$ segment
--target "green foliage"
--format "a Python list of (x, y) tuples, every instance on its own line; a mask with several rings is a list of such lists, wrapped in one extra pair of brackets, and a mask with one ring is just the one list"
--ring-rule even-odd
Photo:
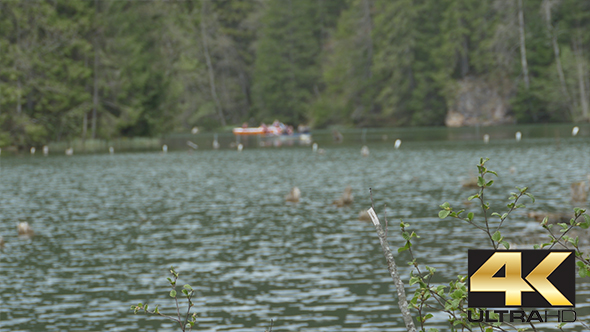
[(372, 74), (371, 63), (371, 53), (372, 43), (370, 31), (366, 26), (371, 24), (367, 0), (354, 0), (341, 12), (334, 29), (331, 33), (328, 42), (324, 44), (322, 59), (322, 78), (324, 84), (319, 86), (323, 90), (311, 106), (310, 115), (313, 124), (316, 128), (338, 123), (350, 125), (355, 124), (363, 125), (362, 120), (369, 121), (370, 112), (373, 102), (371, 93), (370, 80)]
[(52, 139), (58, 139), (69, 130), (70, 122), (88, 109), (89, 94), (84, 88), (84, 83), (91, 73), (85, 66), (84, 59), (91, 47), (83, 37), (90, 29), (89, 21), (84, 19), (93, 12), (86, 3), (76, 2), (61, 3), (54, 5), (48, 2), (33, 3), (29, 2), (2, 2), (0, 10), (0, 23), (3, 39), (0, 46), (4, 52), (0, 60), (0, 130), (8, 134), (10, 143), (21, 145), (31, 145)]
[(258, 103), (259, 117), (268, 121), (272, 121), (274, 117), (279, 117), (288, 123), (295, 124), (305, 120), (307, 111), (307, 106), (311, 101), (318, 84), (319, 74), (318, 58), (320, 51), (319, 28), (316, 2), (309, 0), (289, 1), (271, 0), (262, 19), (262, 26), (258, 42), (254, 76), (255, 81), (254, 90), (255, 99)]
[[(131, 310), (133, 310), (135, 314), (142, 311), (147, 314), (160, 316), (173, 321), (177, 323), (182, 332), (192, 331), (195, 326), (198, 326), (197, 321), (198, 313), (191, 313), (191, 311), (194, 306), (192, 299), (195, 294), (195, 290), (188, 284), (184, 285), (181, 290), (182, 296), (187, 300), (187, 306), (186, 313), (181, 314), (181, 305), (179, 305), (179, 295), (176, 290), (179, 274), (172, 266), (169, 271), (172, 277), (167, 277), (168, 282), (171, 286), (171, 290), (169, 296), (174, 299), (176, 310), (176, 315), (171, 316), (161, 313), (158, 305), (156, 305), (154, 309), (150, 311), (148, 305), (148, 304), (139, 303), (131, 306)], [(270, 327), (266, 332), (272, 332), (273, 320), (271, 320)]]
[(131, 310), (133, 310), (135, 314), (140, 311), (150, 314), (161, 316), (174, 321), (179, 324), (181, 331), (192, 331), (196, 324), (197, 313), (191, 313), (191, 310), (194, 304), (191, 299), (194, 295), (194, 290), (190, 285), (186, 284), (181, 291), (187, 301), (187, 310), (185, 315), (181, 316), (180, 307), (178, 301), (178, 295), (176, 289), (176, 285), (179, 275), (172, 266), (169, 272), (173, 278), (168, 277), (167, 279), (172, 289), (168, 295), (175, 300), (176, 310), (177, 314), (176, 317), (166, 315), (161, 313), (158, 304), (152, 311), (148, 310), (148, 304), (139, 303), (131, 306)]
[(1, 1), (0, 4), (0, 140), (0, 145), (15, 145), (20, 148), (75, 139), (109, 139), (127, 136), (157, 136), (174, 131), (186, 131), (195, 126), (214, 129), (226, 124), (257, 123), (276, 119), (295, 125), (307, 121), (316, 128), (334, 125), (359, 126), (409, 126), (442, 125), (449, 109), (456, 106), (460, 93), (481, 87), (474, 82), (484, 82), (519, 122), (587, 121), (590, 117), (590, 6), (588, 1), (523, 1), (526, 55), (529, 71), (530, 89), (523, 84), (518, 28), (518, 7), (514, 1), (436, 0), (277, 0), (259, 1), (239, 0), (167, 1), (42, 1)]
[[(427, 331), (425, 323), (432, 317), (431, 311), (441, 311), (447, 314), (451, 330), (471, 330), (494, 331), (500, 326), (501, 322), (491, 323), (484, 322), (473, 323), (468, 320), (467, 312), (472, 311), (472, 317), (478, 317), (478, 313), (474, 310), (467, 307), (467, 276), (459, 276), (446, 285), (434, 284), (432, 280), (436, 271), (433, 267), (419, 265), (413, 254), (414, 247), (411, 240), (418, 237), (414, 232), (408, 233), (409, 223), (400, 222), (402, 237), (406, 242), (404, 246), (398, 249), (399, 252), (408, 251), (412, 260), (408, 264), (414, 266), (415, 271), (411, 271), (409, 285), (417, 287), (409, 304), (417, 313), (416, 319), (422, 331)], [(491, 246), (497, 250), (501, 244), (505, 249), (511, 248), (501, 231), (501, 227), (513, 211), (525, 207), (520, 201), (525, 195), (534, 203), (535, 199), (533, 195), (529, 193), (527, 187), (519, 188), (510, 194), (506, 212), (502, 213), (494, 212), (489, 215), (490, 205), (485, 199), (486, 190), (493, 185), (493, 180), (486, 181), (485, 176), (489, 174), (498, 177), (497, 173), (487, 168), (486, 163), (488, 159), (482, 158), (477, 166), (479, 175), (478, 180), (479, 191), (467, 199), (471, 200), (478, 199), (482, 217), (475, 218), (474, 212), (469, 212), (466, 217), (462, 215), (464, 210), (455, 211), (447, 201), (440, 205), (439, 218), (444, 219), (450, 217), (463, 221), (482, 231), (488, 236)], [(578, 236), (574, 238), (566, 235), (573, 229), (578, 227), (584, 229), (590, 228), (590, 218), (585, 209), (575, 208), (573, 216), (569, 223), (559, 223), (559, 234), (551, 230), (553, 225), (547, 225), (547, 217), (540, 225), (548, 232), (549, 241), (540, 245), (535, 245), (535, 249), (546, 248), (551, 249), (556, 245), (574, 248), (580, 277), (590, 276), (590, 256), (583, 254), (578, 246), (579, 242)], [(504, 331), (510, 328), (521, 331), (513, 326), (502, 327)], [(561, 323), (560, 329), (566, 323)]]

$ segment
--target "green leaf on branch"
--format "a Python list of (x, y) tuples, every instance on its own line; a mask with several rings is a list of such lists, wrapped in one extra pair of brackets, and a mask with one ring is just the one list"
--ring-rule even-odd
[(453, 217), (459, 217), (461, 213), (462, 213), (466, 210), (463, 209), (461, 210), (460, 210), (455, 213), (456, 212), (451, 212), (450, 216), (451, 215)]
[(481, 176), (479, 176), (477, 181), (477, 185), (480, 187), (484, 187), (485, 185), (485, 181), (483, 177)]
[(500, 231), (496, 231), (492, 236), (492, 239), (497, 242), (500, 242), (501, 241), (503, 237), (501, 235)]
[(411, 242), (407, 241), (404, 247), (402, 247), (398, 248), (398, 253), (400, 253), (409, 249), (410, 249), (411, 245)]
[(475, 198), (479, 198), (481, 196), (478, 194), (476, 194), (468, 197), (468, 201), (470, 201)]
[(531, 198), (533, 203), (535, 202), (535, 199), (533, 195), (529, 193), (523, 193), (526, 195)]
[(439, 211), (439, 215), (438, 213), (440, 219), (445, 219), (449, 215), (451, 211), (447, 210), (443, 210)]
[(451, 294), (451, 297), (455, 299), (460, 299), (464, 297), (465, 297), (465, 292), (461, 290), (457, 289), (457, 290), (452, 293), (454, 294)]
[(171, 290), (169, 295), (173, 298), (176, 297), (177, 293), (176, 290)]

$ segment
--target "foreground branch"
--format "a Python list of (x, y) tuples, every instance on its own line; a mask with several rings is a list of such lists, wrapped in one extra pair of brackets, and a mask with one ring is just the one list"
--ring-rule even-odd
[(371, 208), (367, 211), (372, 221), (375, 226), (383, 251), (385, 257), (387, 261), (389, 271), (397, 290), (398, 300), (398, 305), (401, 311), (408, 332), (415, 332), (417, 331), (408, 308), (404, 285), (397, 271), (397, 266), (387, 240), (386, 235), (373, 208)]

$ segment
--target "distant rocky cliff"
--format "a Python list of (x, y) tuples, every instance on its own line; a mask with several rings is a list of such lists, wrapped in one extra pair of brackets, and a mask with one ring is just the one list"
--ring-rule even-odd
[(508, 81), (503, 84), (492, 84), (481, 78), (468, 77), (458, 82), (458, 84), (455, 101), (450, 107), (445, 120), (446, 126), (451, 127), (473, 126), (480, 125), (485, 126), (511, 123), (515, 122), (514, 118), (509, 114), (509, 105), (508, 101), (511, 93), (511, 85)]

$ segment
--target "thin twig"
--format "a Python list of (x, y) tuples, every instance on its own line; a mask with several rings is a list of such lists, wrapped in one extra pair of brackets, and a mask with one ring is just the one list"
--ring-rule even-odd
[(553, 246), (561, 240), (566, 234), (567, 233), (572, 229), (576, 223), (577, 219), (581, 216), (579, 215), (577, 216), (575, 216), (574, 223), (574, 225), (569, 225), (568, 229), (559, 236), (560, 237), (555, 240), (557, 241), (553, 243), (549, 248), (549, 250), (553, 248)]
[(513, 205), (511, 209), (506, 213), (506, 217), (500, 219), (500, 222), (496, 229), (496, 231), (499, 231), (503, 223), (508, 217), (516, 208), (518, 200), (524, 195), (524, 192), (521, 192), (517, 197), (513, 203)]
[[(490, 231), (490, 227), (488, 221), (487, 210), (485, 206), (484, 195), (484, 187), (482, 187), (481, 186), (479, 199), (480, 199), (482, 209), (484, 216), (486, 232), (494, 248), (494, 250), (497, 250), (497, 246), (494, 240)], [(483, 179), (483, 174), (481, 176)]]
[(194, 292), (191, 290), (190, 294), (188, 296), (188, 306), (187, 313), (186, 313), (184, 325), (185, 325), (185, 327), (188, 322), (190, 311), (192, 306), (191, 305), (191, 300), (190, 300)]

